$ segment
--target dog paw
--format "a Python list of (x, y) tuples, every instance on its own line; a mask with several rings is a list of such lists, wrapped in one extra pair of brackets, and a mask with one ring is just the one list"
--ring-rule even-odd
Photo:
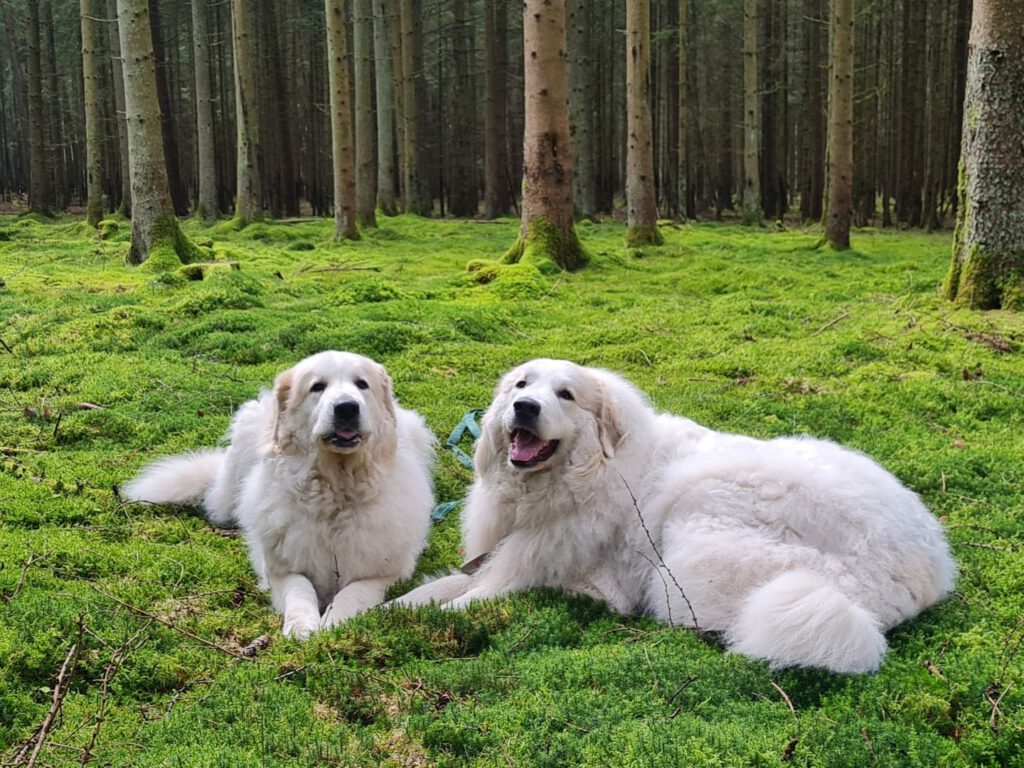
[(284, 623), (282, 630), (285, 636), (299, 641), (307, 640), (311, 634), (320, 628), (319, 616), (314, 620), (310, 617), (300, 616), (287, 619)]

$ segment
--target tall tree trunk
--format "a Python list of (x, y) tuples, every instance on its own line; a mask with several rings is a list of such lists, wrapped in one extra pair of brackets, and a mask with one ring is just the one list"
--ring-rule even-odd
[(195, 97), (197, 124), (198, 192), (196, 214), (202, 221), (214, 221), (218, 214), (217, 189), (217, 176), (212, 94), (210, 77), (209, 38), (207, 15), (207, 0), (191, 0), (193, 32), (193, 56), (195, 83)]
[(396, 158), (396, 169), (398, 185), (399, 209), (405, 212), (409, 199), (406, 183), (405, 102), (405, 82), (404, 59), (402, 51), (401, 0), (385, 0), (388, 13), (387, 24), (391, 57), (395, 108)]
[(1017, 0), (975, 0), (970, 35), (961, 150), (958, 217), (951, 266), (945, 281), (946, 297), (975, 309), (1024, 309), (1024, 200), (1019, 187), (1024, 174), (1024, 94), (1024, 25)]
[(170, 187), (172, 200), (176, 214), (182, 217), (188, 213), (188, 196), (179, 172), (177, 138), (174, 130), (173, 115), (168, 74), (168, 64), (162, 40), (164, 31), (160, 13), (160, 6), (158, 0), (149, 0), (149, 13), (152, 26), (151, 31), (154, 51), (157, 91), (165, 157), (167, 164), (167, 174)]
[(511, 184), (508, 174), (509, 159), (508, 154), (507, 95), (508, 91), (507, 10), (504, 0), (484, 0), (484, 47), (485, 69), (484, 152), (485, 216), (490, 219), (507, 213), (511, 206)]
[(376, 227), (376, 183), (377, 179), (374, 134), (373, 90), (374, 86), (372, 45), (373, 41), (373, 19), (372, 0), (354, 0), (353, 5), (354, 22), (353, 27), (355, 98), (356, 212), (358, 223), (365, 227)]
[(452, 215), (460, 217), (476, 216), (479, 203), (479, 192), (473, 127), (477, 119), (476, 92), (473, 80), (473, 56), (472, 29), (466, 0), (452, 0), (452, 51), (454, 80), (451, 121), (450, 160), (451, 172), (449, 194), (449, 210)]
[(569, 72), (569, 99), (570, 133), (574, 163), (574, 200), (577, 217), (593, 220), (597, 212), (593, 142), (594, 104), (594, 75), (592, 63), (592, 27), (594, 8), (588, 0), (568, 0)]
[(422, 175), (423, 153), (419, 132), (419, 122), (425, 111), (425, 100), (422, 46), (422, 12), (420, 0), (400, 0), (400, 14), (402, 74), (403, 146), (402, 156), (403, 194), (404, 211), (425, 215), (430, 213), (429, 192)]
[(842, 250), (849, 249), (853, 196), (853, 85), (854, 41), (854, 0), (833, 0), (832, 21), (832, 72), (830, 82), (830, 113), (828, 158), (829, 162), (829, 213), (826, 231), (826, 237), (833, 248)]
[[(131, 186), (127, 126), (125, 111), (124, 78), (118, 28), (117, 23), (109, 23), (108, 27), (112, 66), (112, 76), (118, 137), (118, 154), (121, 183), (121, 194), (118, 212), (126, 216), (131, 217)], [(117, 0), (106, 0), (107, 17), (113, 19), (117, 19)]]
[(256, 68), (256, 29), (254, 25), (254, 0), (232, 0), (232, 8), (237, 141), (237, 172), (235, 217), (242, 227), (264, 216), (260, 152), (260, 123), (259, 119)]
[(102, 115), (99, 100), (99, 94), (102, 75), (101, 71), (103, 50), (102, 32), (99, 26), (102, 16), (95, 0), (80, 0), (80, 17), (82, 37), (82, 55), (85, 111), (87, 165), (87, 221), (90, 226), (96, 226), (102, 218), (105, 207), (103, 197), (104, 180), (103, 175), (104, 166), (103, 159)]
[(278, 207), (284, 216), (296, 216), (299, 212), (299, 203), (295, 171), (295, 158), (293, 137), (294, 111), (290, 100), (294, 78), (289, 76), (295, 57), (288, 49), (287, 36), (283, 34), (286, 11), (279, 2), (264, 0), (264, 15), (269, 36), (267, 61), (270, 66), (270, 76), (263, 81), (273, 85), (268, 90), (273, 96), (269, 111), (271, 120), (268, 124), (274, 135), (276, 154), (276, 175), (278, 187), (275, 191)]
[(821, 0), (805, 0), (805, 20), (808, 50), (806, 73), (807, 90), (806, 127), (808, 152), (807, 163), (807, 172), (801, 196), (801, 218), (806, 222), (810, 221), (817, 222), (822, 219), (822, 203), (824, 191), (825, 129), (826, 109), (824, 91), (824, 80), (825, 60), (823, 55), (822, 30), (824, 22)]
[(327, 49), (331, 120), (334, 190), (335, 240), (358, 239), (359, 235), (356, 222), (355, 177), (353, 166), (353, 145), (351, 107), (349, 100), (348, 52), (347, 48), (345, 8), (344, 0), (325, 0), (327, 31)]
[(159, 117), (154, 54), (147, 0), (118, 0), (118, 23), (123, 64), (133, 208), (131, 246), (127, 261), (137, 264), (152, 258), (158, 268), (192, 260), (198, 255), (196, 247), (183, 235), (175, 216), (169, 189)]
[(676, 187), (678, 217), (682, 220), (693, 217), (695, 213), (691, 204), (691, 190), (688, 145), (688, 119), (689, 101), (687, 91), (688, 74), (687, 15), (687, 0), (678, 0), (679, 25), (678, 38), (677, 154)]
[(566, 59), (565, 0), (525, 0), (523, 7), (525, 115), (523, 196), (520, 237), (502, 260), (509, 262), (525, 261), (535, 263), (550, 259), (563, 269), (577, 269), (587, 264), (588, 256), (578, 239), (573, 224), (572, 178), (573, 172), (567, 108), (568, 90)]
[(744, 166), (744, 177), (742, 207), (744, 221), (749, 224), (760, 223), (762, 218), (759, 169), (760, 141), (758, 67), (758, 0), (744, 0), (743, 41), (744, 144), (743, 148)]
[(52, 0), (40, 0), (39, 6), (40, 18), (40, 59), (42, 70), (42, 80), (44, 155), (50, 182), (50, 201), (59, 210), (64, 210), (68, 204), (65, 166), (62, 147), (64, 138), (61, 128), (61, 115), (52, 6)]
[(626, 7), (627, 21), (626, 25), (627, 39), (626, 64), (627, 152), (626, 189), (628, 224), (626, 243), (631, 246), (655, 245), (663, 243), (663, 239), (657, 228), (657, 213), (654, 183), (654, 168), (650, 98), (650, 0), (627, 0)]
[(376, 113), (377, 135), (377, 206), (385, 215), (392, 216), (397, 212), (396, 200), (394, 155), (395, 151), (395, 134), (394, 130), (395, 112), (391, 54), (388, 33), (388, 0), (373, 0), (373, 39), (377, 109)]
[(28, 206), (30, 211), (50, 215), (53, 209), (51, 176), (47, 167), (44, 128), (44, 95), (40, 39), (40, 7), (39, 0), (29, 0), (27, 4), (28, 14), (26, 51), (28, 55), (27, 70), (30, 154), (29, 173), (29, 193)]

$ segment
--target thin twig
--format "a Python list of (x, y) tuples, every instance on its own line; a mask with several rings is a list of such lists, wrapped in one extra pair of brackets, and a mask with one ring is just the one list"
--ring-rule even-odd
[(8, 353), (13, 355), (14, 353), (13, 349), (0, 337), (0, 344)]
[[(677, 688), (667, 700), (665, 704), (670, 704), (687, 688), (699, 678), (695, 675), (691, 675)], [(670, 719), (674, 719), (682, 711), (682, 704), (679, 704), (670, 716)]]
[(770, 682), (772, 686), (780, 695), (786, 703), (794, 718), (794, 721), (798, 719), (796, 710), (790, 698), (782, 688), (773, 681)]
[(830, 328), (849, 316), (849, 310), (844, 310), (841, 314), (821, 327), (811, 335), (813, 337), (818, 335)]
[(636, 498), (624, 476), (620, 473), (618, 473), (631, 498), (635, 510), (641, 525), (650, 544), (662, 567), (669, 576), (687, 606), (692, 618), (694, 630), (699, 634), (703, 636), (703, 632), (700, 628), (692, 605), (678, 581), (665, 562), (644, 520)]
[(162, 618), (118, 598), (95, 584), (93, 586), (97, 591), (133, 613), (148, 618), (161, 624), (176, 632), (196, 641), (206, 646), (237, 659), (244, 659), (248, 658), (239, 653), (193, 633), (176, 625), (172, 622)]
[(10, 594), (0, 595), (0, 602), (7, 604), (11, 602), (20, 592), (24, 585), (29, 568), (38, 561), (44, 559), (45, 555), (37, 555), (30, 550), (29, 555), (21, 569), (18, 580), (14, 588)]

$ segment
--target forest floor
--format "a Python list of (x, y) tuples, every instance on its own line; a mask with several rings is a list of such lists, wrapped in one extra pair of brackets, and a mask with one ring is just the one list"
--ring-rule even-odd
[[(24, 765), (38, 740), (40, 765), (229, 766), (395, 765), (626, 766), (719, 765), (909, 766), (1024, 765), (1024, 407), (1024, 316), (954, 310), (938, 294), (950, 254), (950, 235), (855, 231), (851, 253), (814, 250), (816, 231), (769, 232), (706, 224), (665, 228), (666, 245), (626, 256), (619, 223), (579, 227), (594, 262), (579, 273), (544, 275), (528, 267), (486, 273), (495, 279), (480, 285), (464, 270), (468, 260), (497, 257), (514, 239), (518, 224), (390, 218), (355, 244), (333, 245), (329, 221), (253, 225), (239, 233), (187, 225), (190, 234), (242, 268), (214, 268), (203, 281), (124, 266), (128, 225), (102, 242), (80, 221), (4, 217), (0, 223), (0, 582), (0, 761)], [(376, 610), (303, 645), (286, 639), (249, 569), (243, 543), (184, 510), (120, 503), (115, 487), (156, 456), (216, 443), (235, 408), (302, 356), (327, 348), (356, 350), (386, 363), (402, 404), (421, 411), (442, 442), (468, 409), (486, 405), (498, 376), (530, 356), (564, 357), (621, 371), (649, 393), (657, 406), (720, 429), (766, 437), (799, 432), (832, 438), (874, 456), (923, 497), (948, 530), (961, 571), (956, 595), (889, 634), (890, 651), (878, 675), (840, 676), (809, 670), (774, 671), (681, 629), (615, 615), (589, 600), (541, 590), (452, 612)], [(457, 512), (435, 526), (418, 574), (459, 563)], [(435, 478), (439, 501), (461, 498), (472, 475), (443, 450)]]

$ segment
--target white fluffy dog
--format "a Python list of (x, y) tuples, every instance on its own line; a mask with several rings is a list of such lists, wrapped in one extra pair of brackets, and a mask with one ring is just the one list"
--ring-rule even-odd
[(604, 601), (617, 612), (649, 612), (666, 621), (721, 634), (731, 650), (767, 660), (774, 666), (819, 666), (838, 672), (868, 672), (877, 669), (887, 648), (883, 632), (919, 612), (951, 591), (955, 570), (941, 527), (916, 496), (870, 458), (829, 442), (805, 437), (759, 440), (717, 432), (680, 417), (655, 413), (643, 395), (616, 374), (553, 360), (534, 360), (511, 372), (499, 383), (476, 447), (477, 474), (461, 518), (465, 558), (478, 567), (425, 584), (395, 601), (410, 606), (434, 601), (458, 609), (469, 602), (535, 586), (559, 587)]
[(282, 616), (284, 634), (302, 639), (319, 628), (331, 626), (381, 602), (389, 584), (412, 575), (417, 557), (425, 546), (432, 503), (433, 437), (418, 414), (399, 407), (393, 399), (390, 379), (382, 366), (364, 356), (330, 350), (309, 357), (276, 377), (274, 389), (240, 406), (230, 427), (228, 447), (167, 458), (152, 464), (122, 489), (128, 499), (158, 503), (203, 504), (211, 521), (222, 524), (236, 521), (245, 533), (253, 566)]

